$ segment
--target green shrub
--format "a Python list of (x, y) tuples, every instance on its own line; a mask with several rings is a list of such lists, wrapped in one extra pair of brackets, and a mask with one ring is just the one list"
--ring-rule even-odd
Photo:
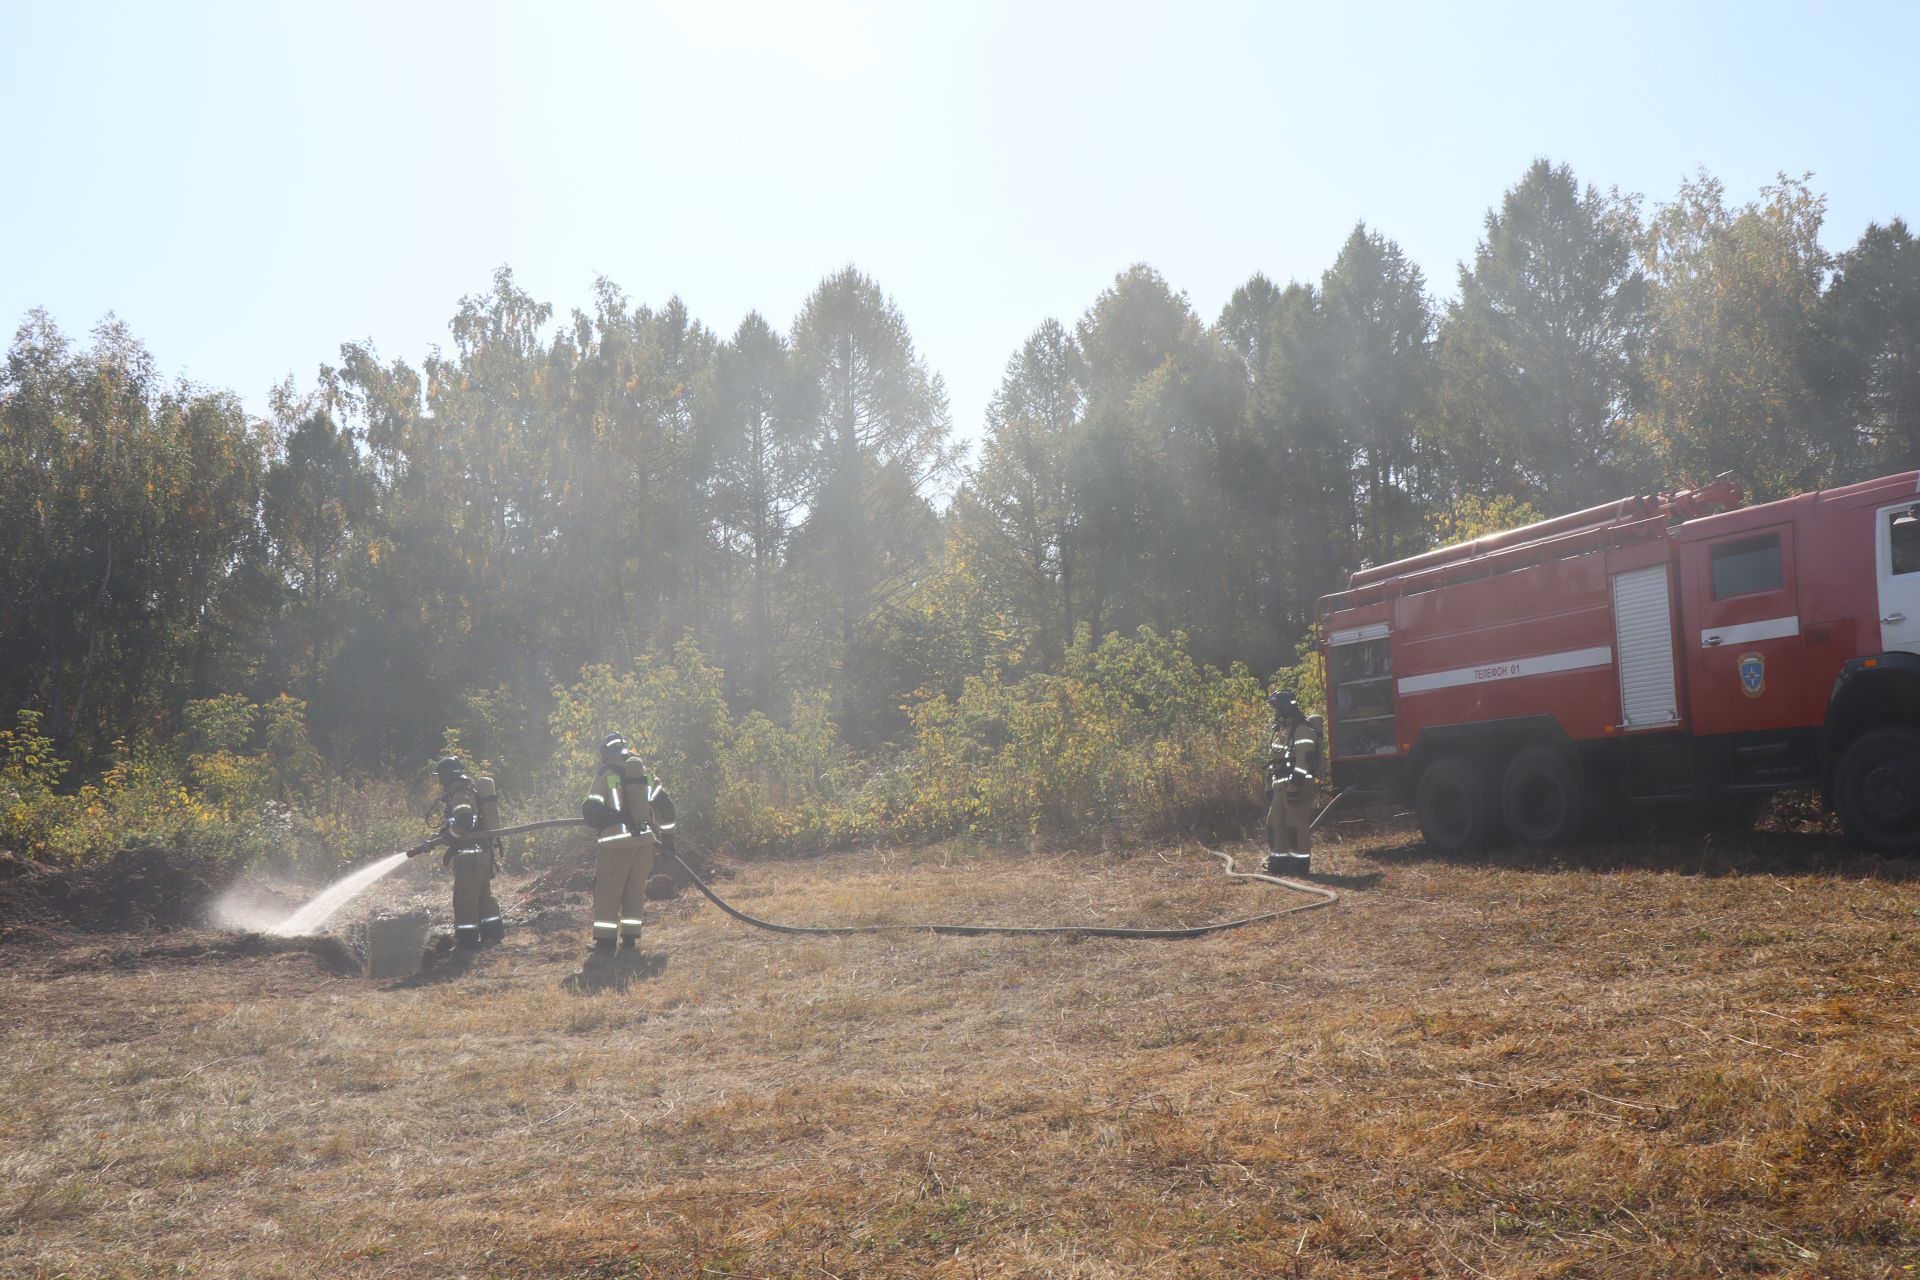
[(1294, 664), (1275, 671), (1272, 681), (1273, 687), (1286, 689), (1294, 694), (1299, 705), (1309, 712), (1324, 711), (1326, 704), (1324, 670), (1319, 647), (1321, 635), (1320, 627), (1315, 623), (1296, 645)]
[(788, 727), (783, 727), (755, 712), (738, 722), (720, 753), (714, 830), (740, 851), (774, 850), (842, 844), (861, 833), (863, 827), (857, 807), (857, 782), (831, 717), (829, 693), (820, 691), (796, 696)]
[(203, 798), (234, 819), (257, 809), (273, 792), (273, 763), (265, 755), (245, 754), (256, 732), (259, 709), (240, 695), (228, 694), (188, 703), (182, 712), (183, 730), (175, 746), (184, 750), (188, 781), (199, 789)]
[(51, 741), (39, 732), (39, 713), (21, 710), (12, 729), (0, 731), (0, 845), (57, 862), (82, 863), (105, 858), (125, 849), (153, 845), (224, 860), (266, 859), (322, 874), (419, 838), (420, 828), (399, 788), (354, 782), (332, 775), (307, 735), (304, 702), (286, 695), (259, 707), (238, 695), (223, 695), (187, 704), (180, 733), (169, 741), (114, 742), (111, 763), (97, 778), (65, 793), (56, 789), (68, 770)]
[(1097, 647), (1080, 638), (1058, 673), (1035, 673), (1008, 684), (994, 668), (967, 680), (957, 700), (933, 695), (911, 710), (913, 736), (897, 767), (881, 775), (872, 788), (876, 825), (898, 839), (936, 839), (964, 833), (997, 839), (1088, 840), (1234, 828), (1243, 823), (1257, 801), (1266, 712), (1258, 683), (1242, 667), (1225, 674), (1193, 662), (1179, 633), (1166, 638), (1145, 627), (1132, 636), (1109, 635)]
[(620, 674), (603, 665), (588, 666), (573, 686), (557, 690), (552, 724), (557, 778), (545, 793), (558, 813), (566, 813), (597, 776), (600, 740), (609, 732), (622, 732), (668, 787), (678, 810), (681, 829), (699, 838), (718, 839), (741, 851), (780, 850), (844, 842), (860, 831), (859, 814), (851, 797), (857, 785), (831, 717), (829, 696), (823, 692), (799, 695), (785, 728), (756, 713), (735, 721), (725, 705), (721, 672), (708, 663), (694, 642), (681, 641), (667, 661), (644, 659), (633, 673)]
[(315, 783), (309, 799), (298, 808), (269, 801), (256, 818), (257, 855), (273, 862), (318, 875), (332, 875), (350, 865), (413, 845), (431, 831), (431, 823), (423, 819), (419, 799), (401, 782), (329, 775)]
[(718, 792), (718, 762), (731, 737), (732, 723), (723, 694), (723, 673), (708, 663), (693, 640), (682, 640), (666, 661), (644, 656), (633, 673), (618, 674), (607, 665), (587, 666), (574, 686), (555, 690), (556, 706), (550, 720), (562, 793), (571, 785), (575, 800), (590, 788), (599, 768), (599, 746), (606, 733), (622, 733), (669, 789), (685, 825), (710, 831)]
[(24, 709), (17, 711), (13, 729), (0, 729), (0, 846), (24, 853), (37, 852), (71, 807), (70, 801), (54, 790), (69, 766), (56, 754), (56, 744), (40, 732), (41, 712)]
[(265, 743), (279, 800), (284, 804), (308, 796), (330, 771), (309, 737), (306, 722), (306, 702), (283, 693), (261, 708), (265, 721)]
[(203, 794), (196, 795), (185, 780), (175, 751), (144, 739), (129, 749), (123, 740), (114, 744), (114, 761), (97, 782), (85, 784), (71, 798), (63, 818), (47, 835), (42, 852), (62, 861), (78, 863), (105, 858), (128, 848), (159, 846), (222, 859), (249, 856), (259, 851), (259, 826), (256, 814), (230, 812)]

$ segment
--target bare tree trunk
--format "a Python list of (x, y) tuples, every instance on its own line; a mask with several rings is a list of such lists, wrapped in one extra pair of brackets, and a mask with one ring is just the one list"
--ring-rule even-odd
[(83, 660), (79, 687), (70, 711), (64, 734), (59, 735), (69, 747), (77, 740), (78, 728), (91, 687), (104, 629), (103, 618), (109, 596), (114, 564), (113, 542), (109, 535), (105, 550), (106, 562), (94, 603), (94, 615), (87, 653)]
[(860, 495), (859, 454), (852, 341), (850, 332), (841, 336), (844, 386), (840, 429), (842, 500), (845, 504), (843, 529), (837, 556), (840, 582), (842, 720), (845, 731), (852, 737), (857, 714), (851, 671), (855, 646), (857, 593), (855, 559), (864, 534)]
[(766, 488), (766, 424), (764, 415), (756, 415), (753, 443), (754, 456), (753, 473), (754, 526), (752, 556), (752, 699), (754, 708), (771, 716), (771, 649), (770, 624), (767, 611), (767, 556), (770, 526)]
[(1058, 532), (1057, 542), (1060, 568), (1060, 595), (1064, 628), (1064, 641), (1063, 652), (1072, 647), (1075, 635), (1075, 619), (1073, 605), (1073, 591), (1072, 558), (1070, 554), (1068, 535), (1063, 521)]

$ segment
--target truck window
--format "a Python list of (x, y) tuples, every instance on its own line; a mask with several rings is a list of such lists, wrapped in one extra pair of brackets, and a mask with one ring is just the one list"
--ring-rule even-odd
[(1891, 573), (1896, 576), (1920, 571), (1920, 516), (1916, 516), (1914, 508), (1889, 513), (1889, 540), (1891, 552)]
[(1781, 550), (1777, 533), (1716, 545), (1711, 548), (1712, 595), (1716, 601), (1734, 596), (1780, 590), (1783, 582)]

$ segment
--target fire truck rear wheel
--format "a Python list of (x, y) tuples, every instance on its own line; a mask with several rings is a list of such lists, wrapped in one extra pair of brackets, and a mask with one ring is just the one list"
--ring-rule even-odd
[(1589, 809), (1583, 780), (1565, 755), (1549, 746), (1535, 745), (1521, 749), (1508, 765), (1501, 784), (1501, 807), (1509, 833), (1522, 844), (1543, 845), (1563, 844), (1577, 838), (1583, 830)]
[(1861, 735), (1842, 755), (1834, 779), (1834, 802), (1849, 839), (1859, 847), (1886, 852), (1905, 850), (1920, 844), (1920, 734), (1904, 728), (1883, 728)]
[(1478, 850), (1493, 842), (1499, 834), (1499, 814), (1497, 796), (1487, 770), (1478, 762), (1456, 755), (1436, 760), (1422, 775), (1415, 796), (1416, 815), (1425, 841), (1439, 852), (1450, 853)]

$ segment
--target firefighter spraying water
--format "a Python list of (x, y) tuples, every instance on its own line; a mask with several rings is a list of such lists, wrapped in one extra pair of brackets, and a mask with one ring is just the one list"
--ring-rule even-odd
[(452, 870), (456, 946), (471, 948), (504, 939), (504, 916), (490, 886), (501, 846), (497, 788), (491, 776), (472, 777), (458, 757), (446, 755), (437, 762), (434, 772), (442, 791), (436, 803), (440, 813), (438, 832), (426, 841), (345, 875), (269, 931), (280, 936), (301, 936), (317, 932), (341, 908), (409, 860), (444, 844), (448, 849), (442, 860)]
[(453, 872), (453, 906), (456, 946), (467, 949), (503, 940), (505, 929), (502, 911), (490, 885), (496, 871), (500, 840), (488, 834), (500, 830), (496, 781), (489, 776), (471, 777), (460, 758), (450, 755), (438, 760), (434, 772), (440, 784), (440, 832), (431, 840), (407, 851), (411, 858), (442, 842), (448, 847), (442, 860)]

